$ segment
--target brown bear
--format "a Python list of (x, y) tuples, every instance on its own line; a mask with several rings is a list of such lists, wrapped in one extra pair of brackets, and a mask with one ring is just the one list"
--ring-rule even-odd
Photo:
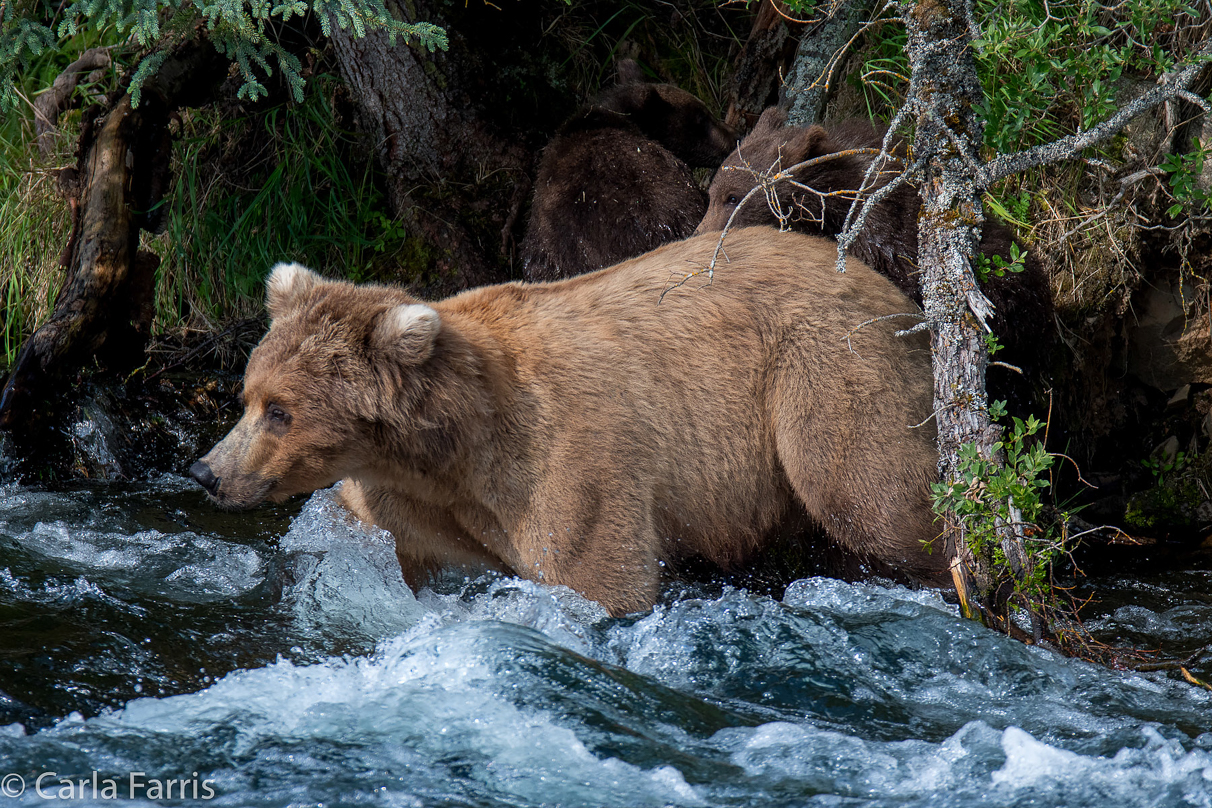
[(692, 234), (706, 209), (706, 198), (690, 171), (692, 167), (716, 168), (737, 143), (734, 132), (713, 116), (699, 98), (672, 85), (645, 83), (637, 63), (627, 59), (619, 64), (619, 82), (564, 123), (541, 155), (528, 226), (522, 244), (523, 273), (528, 280), (555, 280), (608, 266)]
[[(846, 120), (826, 129), (820, 126), (796, 127), (786, 125), (784, 112), (770, 107), (717, 172), (709, 189), (709, 209), (697, 229), (699, 233), (722, 230), (740, 201), (757, 185), (751, 170), (763, 171), (777, 164), (784, 169), (812, 158), (852, 149), (880, 148), (884, 135), (866, 121)], [(1000, 358), (1016, 364), (1033, 365), (1050, 339), (1053, 307), (1047, 275), (1035, 257), (1028, 251), (1023, 272), (991, 275), (982, 288), (997, 310), (989, 325), (1008, 349)], [(905, 184), (896, 188), (869, 213), (865, 228), (851, 246), (849, 254), (895, 282), (900, 289), (921, 303), (920, 279), (917, 266), (919, 197), (916, 186)], [(854, 196), (844, 193), (823, 198), (783, 181), (777, 186), (778, 205), (788, 215), (787, 223), (793, 230), (836, 237), (841, 232)], [(829, 160), (795, 172), (796, 181), (826, 195), (859, 189), (873, 156), (857, 155)], [(987, 220), (979, 249), (985, 257), (1000, 256), (1009, 263), (1013, 238), (1006, 226)], [(733, 227), (779, 223), (763, 192), (753, 195), (733, 221)], [(900, 172), (900, 164), (894, 161), (874, 177), (875, 187), (884, 185)]]
[(487, 566), (580, 592), (618, 615), (653, 605), (664, 565), (691, 557), (732, 569), (810, 518), (844, 549), (919, 580), (938, 583), (946, 566), (933, 523), (928, 486), (937, 478), (930, 359), (926, 336), (897, 337), (894, 331), (914, 322), (916, 307), (888, 281), (854, 260), (845, 275), (834, 271), (834, 246), (823, 239), (761, 227), (737, 231), (709, 283), (702, 274), (679, 285), (685, 274), (709, 265), (717, 236), (691, 238), (599, 272), (549, 284), (512, 283), (475, 289), (435, 303), (424, 303), (394, 287), (328, 281), (297, 265), (278, 265), (268, 279), (269, 331), (250, 356), (243, 392), (245, 412), (234, 430), (189, 470), (222, 508), (247, 508), (345, 481), (340, 496), (354, 514), (393, 533), (405, 580), (415, 588), (435, 569), (450, 565)]

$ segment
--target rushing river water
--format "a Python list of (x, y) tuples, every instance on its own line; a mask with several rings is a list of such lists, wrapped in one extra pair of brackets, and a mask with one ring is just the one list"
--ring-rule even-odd
[[(511, 579), (448, 580), (414, 594), (401, 582), (388, 537), (352, 526), (325, 491), (302, 507), (223, 515), (210, 509), (193, 483), (167, 475), (151, 483), (100, 485), (53, 492), (11, 484), (0, 487), (0, 790), (0, 804), (43, 805), (53, 796), (77, 805), (159, 803), (237, 806), (1069, 806), (1212, 806), (1212, 694), (1166, 673), (1117, 672), (1022, 645), (965, 622), (935, 593), (817, 578), (797, 581), (780, 600), (735, 589), (679, 590), (649, 614), (617, 620), (573, 593)], [(1106, 596), (1090, 623), (1102, 640), (1187, 652), (1212, 640), (1208, 571), (1193, 569), (1150, 577), (1126, 575), (1090, 583)]]

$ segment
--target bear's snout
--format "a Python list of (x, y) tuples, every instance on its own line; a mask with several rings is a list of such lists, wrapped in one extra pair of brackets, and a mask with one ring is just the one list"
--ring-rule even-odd
[(216, 477), (208, 464), (201, 460), (198, 460), (189, 468), (189, 474), (212, 495), (215, 495), (220, 482), (220, 478)]

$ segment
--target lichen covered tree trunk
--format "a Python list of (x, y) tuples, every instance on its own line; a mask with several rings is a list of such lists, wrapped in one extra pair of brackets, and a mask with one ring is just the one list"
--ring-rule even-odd
[(781, 104), (787, 111), (789, 125), (805, 127), (822, 122), (833, 84), (845, 78), (845, 70), (841, 69), (848, 55), (848, 45), (860, 29), (864, 16), (870, 12), (872, 4), (869, 0), (852, 0), (848, 2), (834, 4), (816, 21), (805, 27), (800, 39), (792, 66), (783, 88)]
[[(941, 478), (950, 482), (958, 478), (961, 447), (972, 443), (981, 457), (995, 460), (997, 433), (990, 420), (984, 375), (989, 359), (984, 333), (991, 307), (977, 285), (972, 266), (983, 224), (981, 193), (975, 180), (981, 168), (978, 149), (983, 137), (983, 123), (974, 111), (983, 97), (971, 46), (971, 8), (969, 0), (906, 0), (901, 7), (908, 34), (908, 54), (912, 71), (909, 106), (915, 118), (914, 152), (920, 173), (919, 261), (926, 318), (932, 329), (935, 416), (937, 420)], [(958, 524), (946, 521), (946, 549), (953, 561), (953, 574), (966, 611), (973, 610), (972, 600), (988, 601), (993, 583), (963, 541)]]

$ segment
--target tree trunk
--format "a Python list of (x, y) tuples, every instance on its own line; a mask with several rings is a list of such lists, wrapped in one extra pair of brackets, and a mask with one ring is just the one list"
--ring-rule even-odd
[(95, 132), (87, 125), (82, 135), (79, 167), (64, 172), (60, 185), (66, 187), (74, 215), (74, 228), (62, 261), (68, 272), (49, 320), (34, 333), (19, 353), (0, 397), (0, 427), (24, 438), (36, 433), (36, 422), (52, 419), (64, 409), (55, 399), (69, 381), (94, 357), (113, 371), (141, 365), (151, 322), (156, 256), (138, 251), (140, 229), (152, 227), (153, 210), (166, 189), (171, 148), (168, 132), (169, 115), (176, 107), (205, 101), (226, 72), (226, 61), (204, 36), (181, 44), (144, 86), (141, 106), (133, 109), (129, 94), (123, 95)]
[(760, 4), (749, 36), (736, 62), (732, 82), (732, 101), (725, 117), (725, 123), (741, 133), (750, 130), (763, 111), (778, 99), (784, 71), (794, 53), (795, 45), (794, 36), (805, 27), (789, 20), (790, 14), (782, 0), (764, 0)]
[[(424, 294), (438, 294), (511, 277), (512, 227), (529, 193), (533, 156), (542, 140), (539, 131), (551, 132), (573, 105), (550, 100), (550, 81), (534, 54), (540, 30), (535, 4), (520, 3), (503, 10), (484, 3), (445, 5), (427, 0), (398, 9), (408, 21), (423, 20), (444, 26), (450, 39), (450, 51), (429, 54), (400, 43), (392, 47), (383, 33), (371, 33), (360, 39), (333, 26), (332, 40), (340, 68), (359, 111), (360, 125), (375, 143), (376, 155), (389, 177), (389, 196), (396, 216), (410, 232), (407, 250), (400, 258), (406, 279)], [(517, 66), (503, 74), (501, 65)]]
[[(935, 405), (942, 479), (949, 481), (959, 479), (961, 446), (974, 443), (981, 458), (997, 460), (994, 448), (998, 433), (990, 421), (985, 381), (988, 359), (984, 322), (991, 308), (977, 285), (971, 263), (980, 240), (984, 212), (976, 178), (980, 170), (979, 147), (983, 140), (983, 122), (974, 112), (983, 96), (971, 47), (970, 1), (905, 0), (901, 8), (908, 34), (908, 53), (912, 74), (908, 103), (916, 120), (914, 151), (921, 170), (918, 263), (921, 269), (924, 309), (932, 329)], [(958, 592), (988, 603), (994, 583), (980, 560), (974, 559), (957, 526), (948, 521), (945, 537)], [(974, 604), (964, 600), (965, 613), (974, 614)]]
[(801, 36), (792, 67), (783, 88), (783, 98), (780, 103), (788, 112), (788, 123), (793, 126), (806, 127), (822, 121), (833, 83), (844, 77), (845, 49), (858, 32), (863, 19), (872, 6), (869, 0), (854, 0), (834, 5), (831, 14), (805, 28)]

